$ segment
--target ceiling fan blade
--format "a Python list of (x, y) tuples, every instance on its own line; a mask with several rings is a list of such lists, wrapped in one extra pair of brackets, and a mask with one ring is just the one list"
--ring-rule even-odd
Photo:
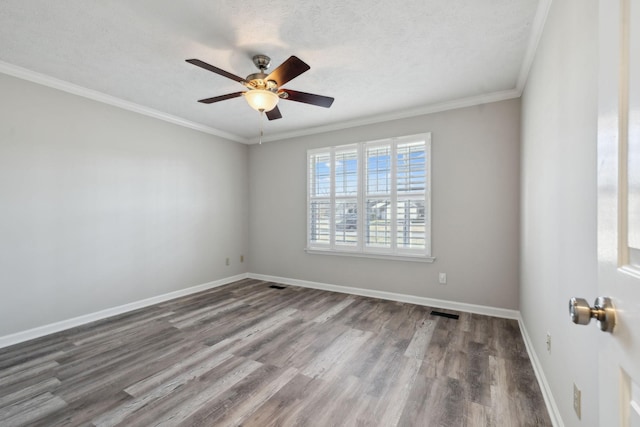
[(279, 88), (281, 86), (310, 69), (310, 66), (295, 56), (291, 56), (283, 63), (267, 76), (267, 80), (274, 80)]
[(236, 93), (232, 93), (204, 99), (198, 100), (198, 102), (202, 103), (209, 104), (221, 101), (238, 97), (243, 96), (241, 95), (245, 92), (234, 92)]
[(274, 120), (282, 118), (282, 115), (277, 105), (276, 107), (266, 113), (267, 118), (270, 120)]
[(244, 82), (244, 78), (238, 76), (216, 67), (197, 59), (188, 59), (185, 61), (192, 64), (220, 75), (241, 83)]
[(304, 92), (296, 91), (288, 89), (282, 89), (282, 91), (287, 93), (287, 97), (282, 99), (310, 104), (323, 107), (328, 108), (333, 104), (334, 98)]

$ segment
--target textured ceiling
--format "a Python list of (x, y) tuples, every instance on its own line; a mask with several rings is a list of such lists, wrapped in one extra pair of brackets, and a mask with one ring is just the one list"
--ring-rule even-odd
[(242, 142), (253, 140), (259, 132), (259, 114), (250, 109), (242, 97), (208, 105), (195, 102), (199, 99), (244, 90), (240, 84), (184, 62), (188, 58), (197, 58), (243, 77), (257, 71), (250, 58), (258, 52), (272, 57), (272, 69), (293, 54), (311, 65), (311, 69), (287, 84), (286, 88), (335, 97), (334, 105), (329, 109), (284, 100), (278, 104), (284, 118), (264, 123), (265, 137), (274, 138), (416, 112), (435, 104), (506, 93), (516, 93), (537, 29), (534, 21), (540, 0), (390, 0), (383, 2), (332, 0), (317, 1), (277, 0), (261, 3), (253, 1), (155, 0), (59, 0), (0, 0), (0, 58), (5, 72), (15, 66), (113, 97), (166, 116), (170, 116)]

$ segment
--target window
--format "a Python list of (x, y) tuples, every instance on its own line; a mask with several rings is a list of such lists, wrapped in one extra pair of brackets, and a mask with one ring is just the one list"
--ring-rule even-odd
[(348, 254), (357, 256), (394, 257), (424, 260), (432, 260), (430, 250), (430, 134), (415, 135), (356, 144), (309, 150), (307, 155), (308, 173), (308, 216), (307, 251), (314, 253)]

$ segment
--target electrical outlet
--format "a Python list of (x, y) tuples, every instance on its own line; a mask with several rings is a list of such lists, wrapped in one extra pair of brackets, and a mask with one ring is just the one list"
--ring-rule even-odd
[(547, 332), (546, 337), (546, 342), (547, 350), (550, 355), (551, 352), (551, 336), (550, 332)]
[(574, 383), (573, 388), (573, 402), (574, 410), (579, 420), (580, 418), (581, 420), (581, 392)]
[(240, 255), (240, 262), (243, 263), (244, 261), (244, 255)]
[(227, 257), (225, 263), (228, 267), (230, 264), (230, 259), (231, 258)]
[(446, 284), (447, 282), (446, 273), (439, 273), (439, 283), (442, 284)]

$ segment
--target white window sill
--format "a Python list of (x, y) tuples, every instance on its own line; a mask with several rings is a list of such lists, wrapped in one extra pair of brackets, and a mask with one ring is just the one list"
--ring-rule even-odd
[(418, 262), (433, 263), (436, 259), (435, 257), (420, 255), (410, 255), (408, 254), (396, 255), (380, 253), (368, 253), (349, 251), (327, 250), (312, 248), (305, 248), (305, 252), (309, 254), (320, 255), (325, 255), (342, 256), (364, 258), (383, 259), (388, 260), (403, 261)]

